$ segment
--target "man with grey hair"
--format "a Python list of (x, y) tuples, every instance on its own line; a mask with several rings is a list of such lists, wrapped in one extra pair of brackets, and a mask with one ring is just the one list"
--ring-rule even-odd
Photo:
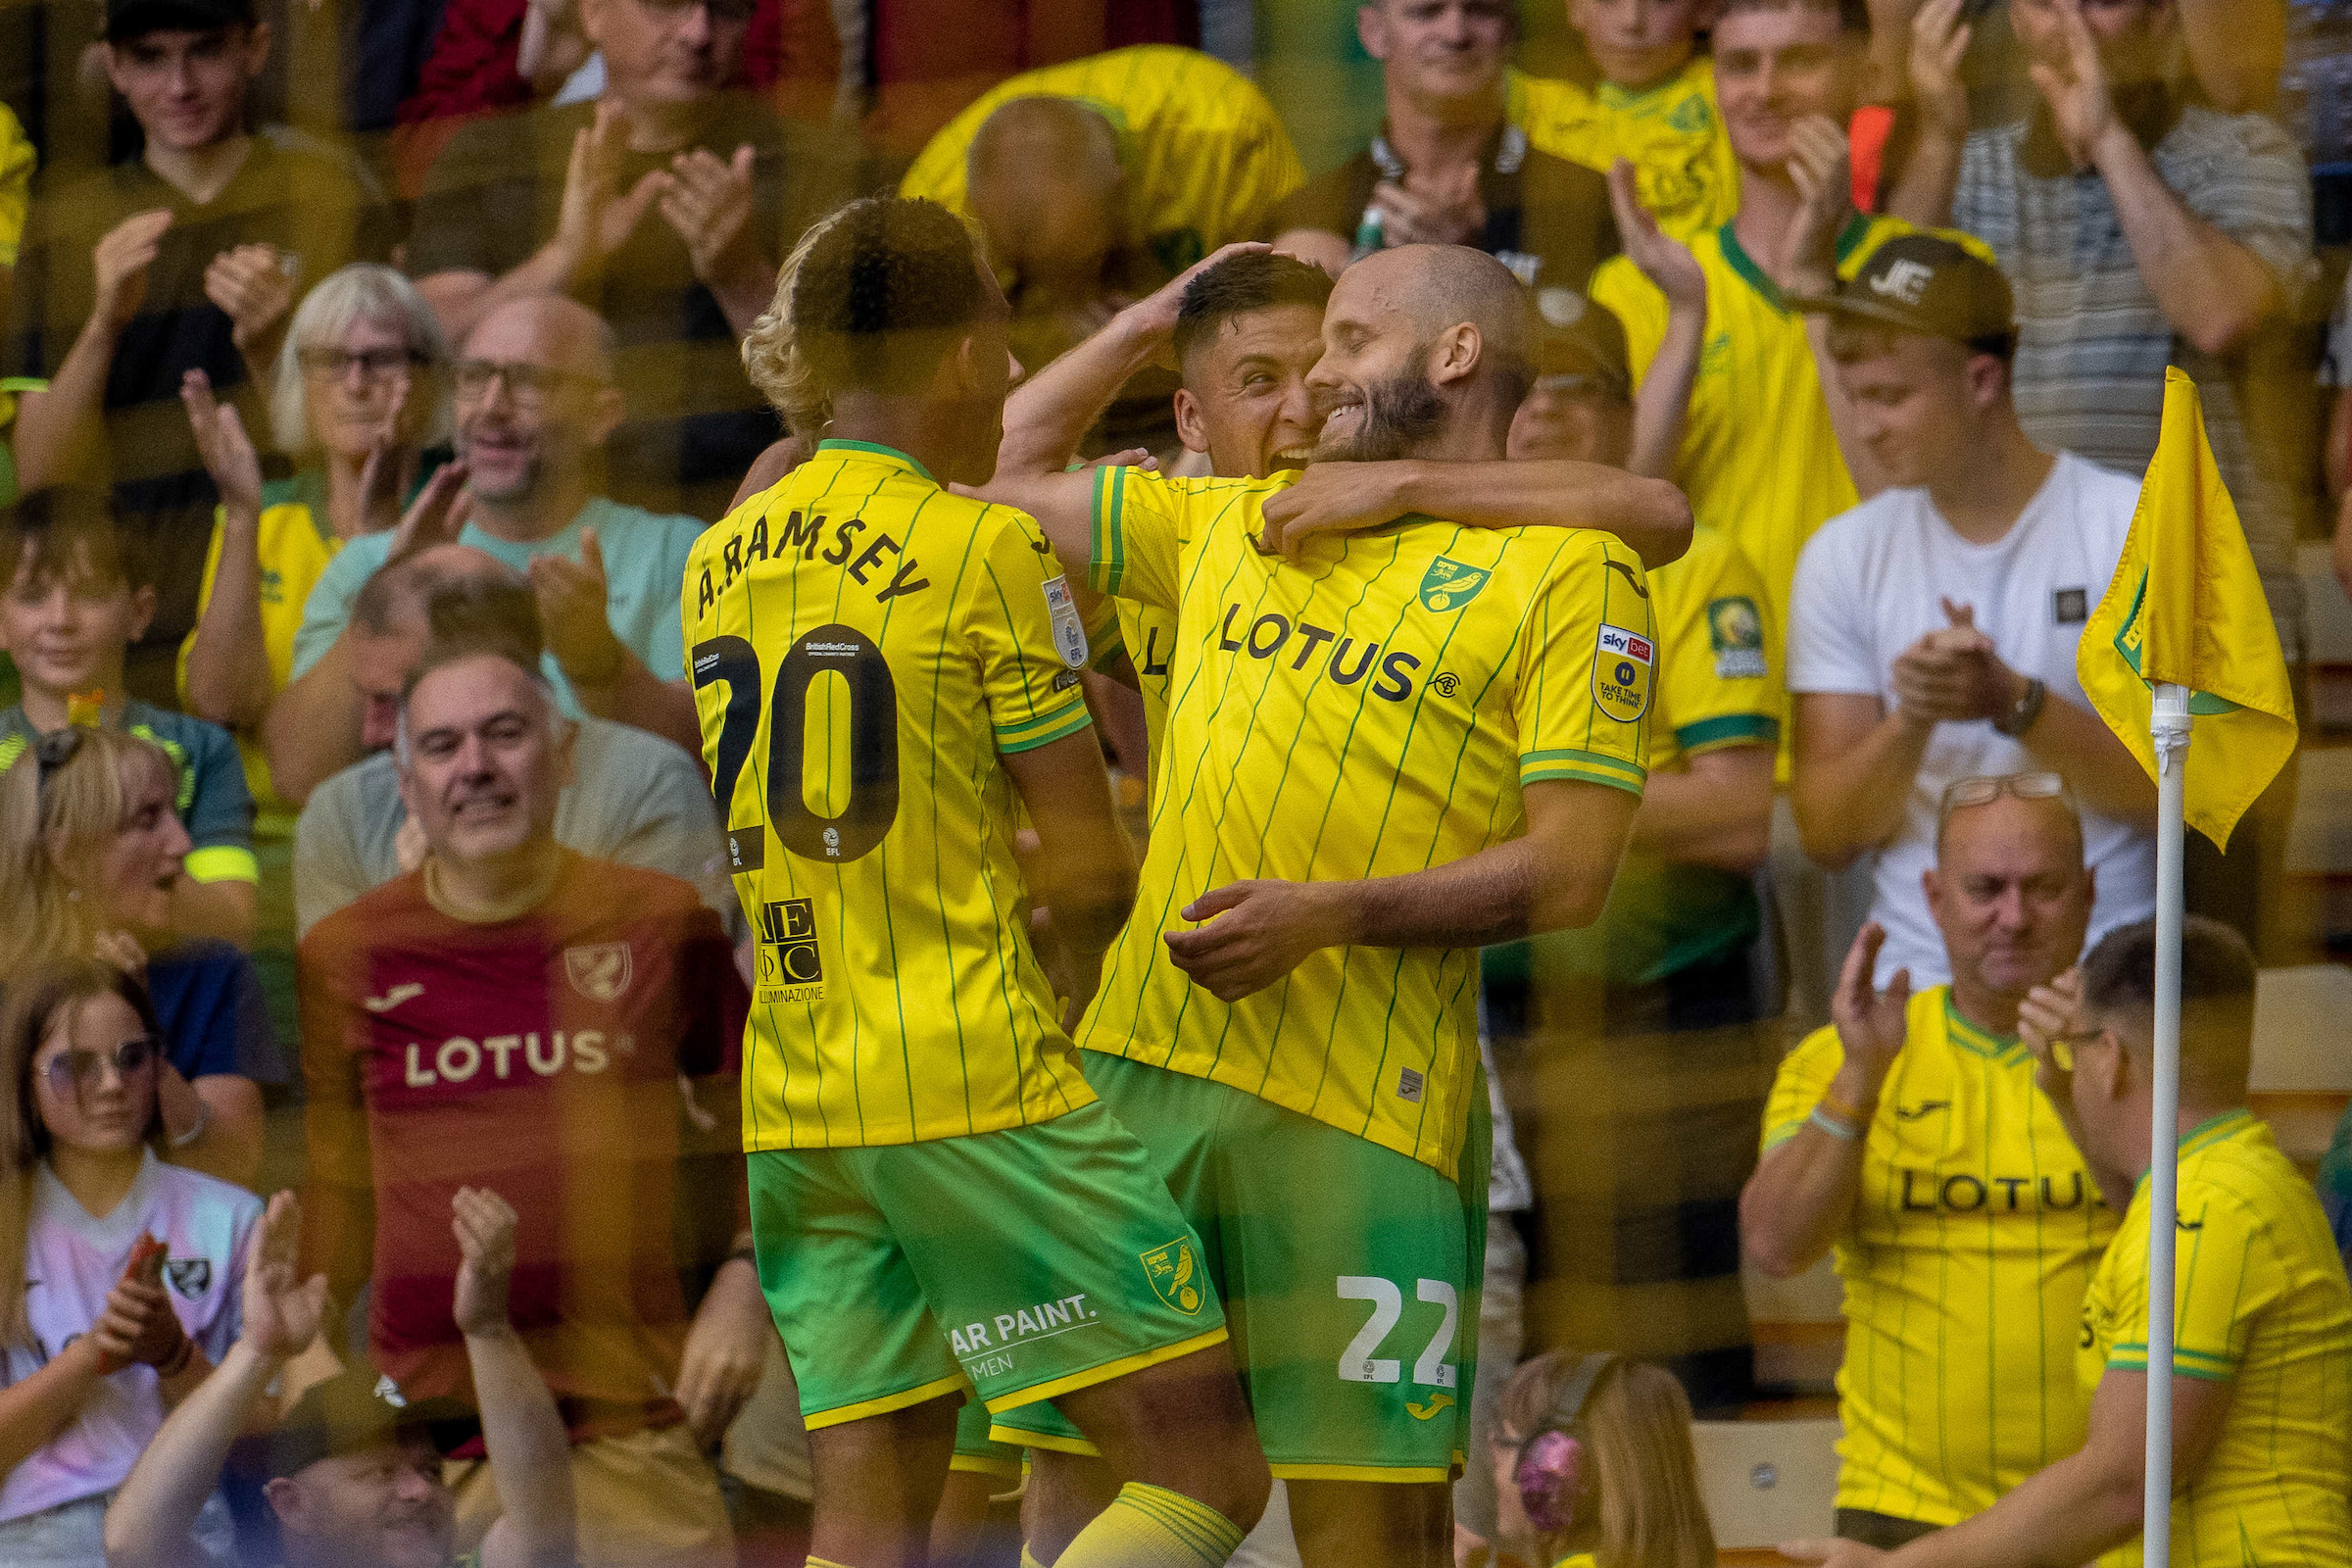
[(561, 712), (627, 722), (687, 746), (698, 744), (690, 689), (685, 682), (677, 605), (686, 555), (704, 525), (693, 517), (651, 514), (600, 495), (602, 449), (625, 416), (622, 395), (613, 382), (612, 333), (594, 312), (552, 294), (520, 299), (495, 309), (472, 329), (456, 366), (456, 461), (434, 476), (396, 529), (355, 538), (334, 558), (313, 590), (294, 648), (293, 680), (273, 703), (262, 728), (273, 777), (287, 799), (303, 799), (320, 780), (364, 756), (361, 708), (352, 691), (349, 626), (353, 603), (369, 576), (396, 556), (451, 537), (485, 552), (530, 577), (548, 636), (546, 667)]
[[(673, 1231), (684, 1144), (676, 1079), (729, 1074), (749, 1000), (719, 921), (674, 877), (578, 856), (554, 831), (563, 792), (575, 767), (574, 733), (530, 652), (461, 639), (429, 650), (406, 681), (395, 718), (395, 760), (402, 799), (423, 841), (419, 866), (318, 923), (300, 945), (309, 1185), (304, 1197), (303, 1273), (323, 1272), (338, 1303), (368, 1281), (370, 1358), (409, 1400), (468, 1395), (463, 1337), (451, 1313), (456, 1261), (444, 1214), (460, 1185), (491, 1186), (517, 1210), (513, 1320), (569, 1428), (583, 1564), (731, 1564), (733, 1550), (715, 1475), (704, 1457), (757, 1384), (773, 1332), (747, 1254), (722, 1263), (697, 1313), (688, 1314)], [(451, 1471), (462, 1540), (477, 1540), (500, 1510), (496, 1483), (478, 1463)], [(749, 1227), (738, 1164), (732, 1204), (739, 1232)]]

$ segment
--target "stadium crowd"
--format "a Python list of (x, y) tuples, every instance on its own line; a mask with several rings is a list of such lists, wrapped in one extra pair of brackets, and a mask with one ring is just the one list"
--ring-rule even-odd
[[(0, 0), (0, 1564), (559, 1568), (1347, 1565), (1692, 1568), (1770, 1559), (1704, 1476), (1693, 1424), (1836, 1413), (1836, 1501), (1786, 1560), (2070, 1567), (2139, 1560), (2151, 1165), (2179, 1160), (2173, 1561), (2352, 1566), (2352, 1021), (2256, 1004), (2278, 971), (2345, 978), (2341, 666), (2352, 662), (2352, 299), (2343, 168), (2289, 128), (2326, 7), (2277, 0)], [(2190, 835), (2178, 1138), (2153, 1138), (2157, 789), (2079, 678), (2077, 653), (2126, 552), (2175, 370), (2189, 375), (2297, 697), (2302, 748), (2223, 847)], [(1759, 1344), (1755, 1293), (1832, 1260), (1843, 1295), (1835, 1384)], [(2265, 1119), (2259, 1059), (2332, 1061), (2332, 1147)]]

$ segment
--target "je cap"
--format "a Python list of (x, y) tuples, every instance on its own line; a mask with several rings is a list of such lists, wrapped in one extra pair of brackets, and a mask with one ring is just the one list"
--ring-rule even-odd
[(462, 1400), (446, 1397), (405, 1402), (390, 1379), (360, 1363), (307, 1388), (286, 1416), (267, 1437), (267, 1466), (270, 1478), (291, 1476), (318, 1460), (391, 1445), (420, 1435), (445, 1455), (479, 1434), (479, 1416)]
[(1535, 353), (1537, 376), (1584, 375), (1597, 378), (1619, 397), (1631, 397), (1632, 378), (1625, 327), (1611, 310), (1576, 290), (1554, 287), (1538, 290), (1535, 298), (1538, 326)]
[(110, 42), (122, 42), (147, 33), (162, 30), (208, 31), (240, 24), (250, 25), (257, 20), (252, 0), (107, 0), (104, 37)]
[(1833, 295), (1791, 301), (1797, 310), (1830, 314), (1909, 333), (1969, 343), (2015, 335), (2012, 290), (1997, 266), (1954, 240), (1928, 233), (1908, 233), (1889, 239), (1876, 250), (1852, 278), (1842, 281)]

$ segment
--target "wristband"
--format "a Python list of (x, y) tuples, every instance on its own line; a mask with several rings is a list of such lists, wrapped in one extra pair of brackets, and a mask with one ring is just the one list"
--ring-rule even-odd
[(209, 1102), (199, 1098), (199, 1113), (193, 1124), (185, 1133), (169, 1136), (170, 1146), (175, 1150), (185, 1149), (201, 1138), (209, 1126), (212, 1113)]
[(1875, 1112), (1875, 1102), (1868, 1104), (1856, 1104), (1844, 1101), (1832, 1092), (1825, 1091), (1818, 1102), (1819, 1105), (1836, 1117), (1859, 1129), (1869, 1123)]
[(1859, 1139), (1861, 1128), (1837, 1119), (1823, 1108), (1817, 1106), (1808, 1119), (1810, 1124), (1841, 1142), (1851, 1143)]

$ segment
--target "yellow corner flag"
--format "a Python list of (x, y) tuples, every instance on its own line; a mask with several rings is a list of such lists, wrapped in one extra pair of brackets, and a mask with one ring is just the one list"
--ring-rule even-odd
[(2078, 648), (2078, 676), (2094, 709), (2154, 779), (2158, 772), (2150, 731), (2153, 682), (2188, 687), (2195, 725), (2184, 775), (2185, 820), (2223, 849), (2240, 817), (2292, 756), (2298, 739), (2291, 691), (2279, 641), (2233, 504), (2221, 479), (2205, 434), (2197, 386), (2175, 367), (2168, 369), (2161, 432), (2115, 576), (2083, 629)]

